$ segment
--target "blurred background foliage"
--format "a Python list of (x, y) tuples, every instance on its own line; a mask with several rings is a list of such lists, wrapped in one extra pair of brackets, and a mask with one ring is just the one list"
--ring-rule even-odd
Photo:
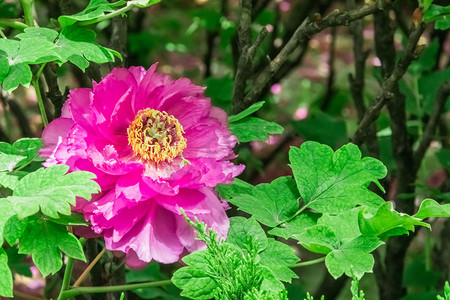
[[(84, 74), (73, 65), (53, 66), (59, 77), (59, 87), (63, 94), (69, 89), (91, 86), (92, 79), (97, 81), (113, 67), (139, 65), (147, 67), (159, 61), (158, 70), (176, 77), (189, 77), (194, 83), (207, 87), (205, 92), (212, 100), (213, 104), (231, 112), (234, 81), (238, 57), (237, 46), (237, 24), (240, 14), (238, 0), (164, 0), (148, 9), (135, 9), (125, 18), (120, 17), (94, 25), (98, 43), (121, 52), (125, 61), (107, 65), (91, 65)], [(239, 157), (236, 162), (247, 164), (247, 168), (241, 178), (253, 184), (267, 182), (291, 172), (288, 165), (288, 147), (310, 140), (324, 143), (336, 149), (348, 142), (358, 128), (358, 118), (350, 88), (349, 75), (354, 73), (353, 39), (347, 26), (324, 30), (311, 38), (303, 48), (299, 47), (289, 58), (284, 70), (272, 78), (259, 100), (267, 102), (257, 114), (261, 118), (276, 122), (285, 128), (284, 134), (271, 136), (267, 141), (245, 143), (237, 146)], [(410, 144), (415, 147), (422, 136), (434, 105), (439, 87), (450, 78), (450, 40), (448, 31), (434, 30), (430, 25), (422, 36), (426, 47), (419, 59), (413, 62), (398, 86), (406, 101), (406, 127)], [(435, 299), (445, 279), (449, 279), (450, 253), (450, 228), (448, 220), (442, 219), (434, 221), (432, 233), (420, 229), (409, 246), (406, 258), (403, 282), (409, 293), (404, 299)], [(269, 33), (254, 57), (254, 73), (258, 74), (278, 52), (291, 35), (299, 20), (316, 12), (326, 14), (336, 9), (347, 9), (348, 2), (325, 0), (254, 0), (255, 9), (251, 31), (254, 40), (264, 26)], [(450, 142), (449, 138), (450, 102), (446, 102), (445, 108), (440, 115), (438, 128), (417, 173), (413, 198), (418, 201), (427, 196), (442, 202), (450, 202)], [(42, 129), (34, 90), (21, 87), (11, 95), (1, 92), (0, 123), (0, 140), (13, 141), (23, 136), (39, 137)], [(295, 270), (301, 278), (288, 287), (289, 299), (303, 299), (307, 291), (319, 296), (325, 294), (325, 299), (350, 299), (349, 281), (345, 279), (333, 280), (323, 268), (316, 265)], [(395, 201), (397, 193), (397, 165), (393, 155), (391, 121), (388, 112), (384, 109), (376, 122), (376, 137), (379, 147), (379, 157), (391, 172), (383, 183), (386, 189), (385, 200)], [(363, 96), (366, 106), (375, 99), (383, 79), (380, 67), (381, 63), (375, 52), (373, 16), (363, 20), (364, 49), (366, 53)], [(36, 0), (37, 21), (41, 26), (57, 27), (56, 17), (81, 11), (87, 4), (88, 0)], [(408, 25), (417, 1), (398, 1), (390, 13), (391, 22), (395, 27), (394, 44), (398, 56), (408, 40)], [(17, 260), (10, 261), (16, 273), (16, 284), (37, 297), (44, 295), (45, 282), (33, 271), (33, 279), (28, 278), (31, 274), (22, 263), (23, 257), (17, 256)], [(146, 269), (138, 271), (126, 270), (128, 283), (169, 278), (174, 268), (152, 263)], [(143, 289), (128, 294), (128, 299), (182, 299), (174, 286), (163, 289)], [(18, 18), (23, 14), (17, 0), (0, 0), (0, 18)], [(379, 299), (376, 277), (370, 274), (364, 277), (360, 285), (368, 299)], [(302, 260), (312, 259), (301, 247), (291, 243)], [(4, 27), (3, 31), (8, 37), (15, 33), (13, 29)], [(51, 113), (53, 109), (47, 99), (47, 108)], [(242, 214), (233, 208), (229, 214)], [(365, 155), (371, 154), (364, 146)], [(380, 250), (379, 257), (386, 255)]]

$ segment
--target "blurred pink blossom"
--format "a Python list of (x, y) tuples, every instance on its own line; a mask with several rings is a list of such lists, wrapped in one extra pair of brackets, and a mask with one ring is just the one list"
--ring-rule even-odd
[(296, 110), (294, 115), (294, 119), (299, 120), (305, 119), (308, 115), (308, 109), (304, 107), (301, 107)]
[(281, 85), (277, 83), (277, 84), (272, 85), (270, 91), (271, 89), (271, 93), (277, 95), (281, 93), (282, 89)]

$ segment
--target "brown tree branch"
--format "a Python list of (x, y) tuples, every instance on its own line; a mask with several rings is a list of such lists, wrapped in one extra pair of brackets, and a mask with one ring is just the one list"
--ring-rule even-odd
[(286, 61), (291, 53), (300, 45), (305, 43), (310, 37), (326, 28), (350, 24), (351, 22), (362, 18), (388, 6), (391, 1), (385, 0), (379, 0), (371, 5), (364, 5), (351, 11), (341, 12), (337, 9), (324, 18), (316, 16), (316, 19), (310, 18), (300, 26), (296, 30), (293, 35), (278, 54), (255, 80), (250, 91), (246, 95), (243, 102), (243, 107), (248, 107), (259, 99), (263, 91), (272, 78)]

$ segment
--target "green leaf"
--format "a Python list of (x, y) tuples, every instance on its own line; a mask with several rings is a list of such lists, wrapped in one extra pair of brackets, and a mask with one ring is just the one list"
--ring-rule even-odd
[(210, 299), (214, 297), (215, 290), (218, 288), (217, 284), (209, 274), (208, 255), (211, 255), (205, 250), (201, 250), (190, 254), (182, 259), (183, 261), (190, 266), (178, 269), (174, 274), (171, 279), (175, 286), (183, 290), (181, 295), (192, 299)]
[(42, 40), (44, 40), (51, 43), (54, 43), (59, 34), (57, 31), (48, 28), (42, 27), (29, 27), (24, 29), (24, 32), (21, 33), (15, 36), (21, 40), (32, 39), (36, 40), (38, 42)]
[(298, 192), (295, 186), (295, 181), (289, 176), (284, 177), (279, 177), (270, 183), (265, 183), (255, 186), (252, 190), (245, 194), (241, 193), (234, 196), (227, 201), (237, 206), (241, 210), (250, 214), (261, 223), (270, 227), (275, 227), (280, 224), (287, 221), (292, 218), (298, 209)]
[(425, 12), (427, 11), (434, 0), (423, 0), (418, 2), (420, 3), (420, 4), (423, 9), (424, 13)]
[(450, 14), (443, 16), (437, 20), (436, 19), (435, 25), (435, 29), (442, 30), (448, 30), (450, 27)]
[(98, 18), (106, 15), (106, 13), (110, 13), (116, 11), (116, 7), (126, 4), (126, 1), (122, 0), (110, 3), (106, 0), (91, 0), (86, 8), (82, 11), (76, 14), (72, 15), (64, 15), (59, 17), (58, 20), (61, 26), (62, 27), (66, 27), (74, 24), (77, 22), (94, 20)]
[(101, 63), (114, 62), (114, 55), (118, 54), (117, 52), (99, 45), (95, 43), (96, 33), (91, 30), (73, 25), (63, 28), (56, 43), (57, 48), (56, 50), (61, 57), (60, 64), (69, 61), (78, 66), (82, 71), (89, 66), (89, 61), (97, 63)]
[(373, 181), (378, 184), (378, 180), (386, 176), (387, 171), (384, 165), (379, 161), (373, 158), (368, 157), (361, 159), (361, 153), (357, 146), (353, 144), (348, 144), (342, 147), (335, 152), (328, 146), (320, 144), (316, 142), (304, 142), (300, 148), (292, 147), (289, 153), (290, 160), (295, 179), (301, 196), (304, 200), (305, 205), (319, 212), (324, 212), (336, 213), (351, 209), (357, 205), (364, 205), (372, 209), (378, 208), (384, 201), (383, 199), (367, 189), (368, 184)]
[(26, 228), (28, 223), (28, 219), (27, 218), (23, 219), (18, 219), (17, 215), (12, 215), (5, 223), (3, 229), (3, 233), (4, 237), (10, 246), (14, 245), (18, 239), (20, 239), (24, 232)]
[(314, 226), (317, 222), (318, 217), (319, 218), (320, 214), (307, 211), (300, 214), (290, 221), (282, 224), (278, 227), (272, 229), (267, 233), (274, 235), (282, 237), (285, 239), (288, 239), (303, 232), (308, 228)]
[(248, 108), (241, 112), (235, 115), (231, 116), (230, 115), (228, 119), (230, 124), (238, 121), (252, 114), (260, 109), (265, 103), (265, 101), (261, 101), (255, 103)]
[[(11, 172), (15, 169), (26, 165), (33, 161), (40, 161), (43, 159), (39, 158), (39, 149), (42, 148), (42, 143), (41, 139), (35, 138), (23, 138), (18, 140), (12, 145), (8, 143), (0, 142), (0, 171), (9, 171)], [(2, 178), (0, 178), (0, 185), (3, 181), (14, 186), (14, 179), (10, 178), (6, 178), (7, 176), (2, 175)]]
[(339, 249), (335, 249), (326, 256), (325, 263), (330, 274), (335, 278), (339, 277), (344, 273), (351, 278), (353, 275), (359, 279), (365, 274), (363, 273), (371, 272), (374, 264), (373, 256), (370, 253), (384, 243), (376, 237), (372, 236), (366, 236), (362, 235), (350, 241), (344, 243)]
[(450, 203), (442, 205), (441, 205), (437, 202), (434, 200), (430, 199), (426, 199), (422, 201), (422, 202), (417, 213), (413, 216), (419, 219), (423, 219), (431, 217), (450, 217)]
[(66, 174), (69, 169), (67, 165), (56, 165), (48, 168), (42, 168), (25, 176), (19, 183), (15, 189), (12, 196), (8, 197), (12, 204), (19, 218), (24, 218), (35, 214), (39, 211), (52, 218), (59, 218), (59, 214), (68, 215), (72, 214), (70, 205), (75, 205), (76, 197), (81, 197), (90, 201), (92, 193), (97, 193), (100, 189), (99, 185), (94, 181), (95, 175), (89, 172), (79, 171)]
[(233, 135), (237, 137), (239, 142), (262, 141), (267, 140), (271, 134), (283, 134), (283, 127), (273, 122), (270, 122), (259, 118), (253, 117), (247, 117), (233, 123), (229, 124), (229, 129)]
[(291, 283), (292, 278), (299, 278), (289, 267), (298, 262), (299, 258), (295, 254), (294, 249), (283, 243), (276, 241), (272, 238), (268, 240), (268, 244), (266, 249), (260, 253), (260, 263), (270, 269), (272, 273), (275, 277), (278, 280)]
[(0, 39), (0, 60), (8, 59), (9, 67), (9, 71), (6, 75), (2, 74), (3, 80), (3, 89), (10, 93), (13, 90), (17, 88), (20, 84), (26, 87), (28, 87), (31, 81), (32, 75), (29, 64), (38, 64), (55, 60), (60, 58), (54, 50), (55, 46), (54, 44), (45, 39), (40, 39), (38, 43), (36, 38), (34, 39), (25, 39), (20, 41), (9, 39)]
[(66, 215), (61, 215), (60, 214), (58, 218), (49, 218), (49, 220), (55, 223), (63, 225), (72, 226), (88, 226), (87, 222), (82, 214), (74, 213), (68, 216)]
[(228, 236), (226, 242), (235, 245), (239, 248), (244, 249), (253, 242), (256, 246), (258, 252), (260, 252), (266, 248), (268, 244), (268, 240), (264, 231), (254, 218), (247, 219), (243, 217), (231, 217), (230, 220), (230, 227), (228, 232)]
[(300, 234), (294, 236), (294, 238), (298, 240), (301, 245), (307, 249), (312, 252), (324, 254), (328, 254), (335, 249), (339, 249), (340, 243), (336, 236), (336, 234), (330, 226), (324, 225), (316, 225), (306, 229), (306, 230)]
[(430, 228), (430, 225), (421, 221), (420, 219), (395, 211), (391, 202), (385, 202), (378, 210), (374, 216), (366, 211), (361, 211), (359, 219), (359, 225), (362, 235), (368, 235), (377, 236), (382, 239), (398, 235), (407, 234), (411, 231), (414, 231), (416, 225)]
[(17, 185), (19, 181), (19, 177), (8, 172), (0, 172), (0, 186), (14, 190)]
[(0, 296), (4, 297), (8, 297), (12, 298), (13, 296), (13, 280), (11, 270), (9, 269), (8, 262), (8, 258), (6, 253), (4, 249), (0, 248), (0, 274), (2, 274), (0, 277)]
[(425, 22), (429, 22), (437, 20), (443, 17), (443, 16), (450, 15), (450, 5), (448, 6), (444, 6), (436, 5), (432, 4), (423, 16), (423, 21)]
[(325, 214), (317, 220), (317, 224), (322, 225), (329, 226), (335, 232), (336, 236), (339, 241), (344, 241), (353, 239), (361, 235), (358, 222), (361, 209), (360, 207), (354, 209), (336, 214)]
[(4, 226), (9, 219), (16, 214), (13, 208), (12, 203), (7, 199), (9, 198), (0, 198), (0, 245), (4, 244), (3, 243), (4, 233)]
[(219, 193), (221, 197), (221, 198), (229, 200), (233, 197), (237, 196), (240, 194), (250, 194), (254, 187), (254, 186), (248, 183), (237, 178), (235, 178), (232, 184), (217, 184), (216, 189)]
[(162, 0), (131, 0), (133, 1), (128, 1), (128, 5), (132, 4), (142, 8), (151, 6), (152, 5), (160, 2)]
[(78, 240), (72, 233), (68, 232), (66, 226), (57, 224), (46, 220), (35, 217), (31, 217), (27, 227), (19, 242), (19, 253), (31, 255), (34, 263), (44, 277), (55, 273), (60, 270), (62, 266), (61, 251), (70, 257), (85, 261), (85, 258), (81, 244)]
[(257, 266), (257, 271), (261, 272), (262, 278), (263, 279), (260, 288), (260, 290), (264, 291), (275, 292), (283, 291), (285, 289), (284, 286), (281, 281), (278, 280), (273, 273), (272, 270), (265, 266)]

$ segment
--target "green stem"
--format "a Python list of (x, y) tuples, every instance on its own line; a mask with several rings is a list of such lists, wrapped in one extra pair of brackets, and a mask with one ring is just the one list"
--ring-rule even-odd
[(24, 14), (25, 23), (29, 26), (34, 27), (33, 7), (34, 0), (22, 0), (19, 2), (21, 2)]
[(21, 22), (17, 19), (10, 19), (0, 18), (0, 27), (10, 27), (21, 30), (23, 31), (24, 29), (30, 27), (24, 23)]
[(320, 263), (324, 261), (325, 261), (325, 257), (322, 257), (317, 259), (304, 262), (301, 262), (294, 265), (290, 266), (291, 268), (302, 267), (303, 267), (315, 264)]
[(137, 289), (142, 288), (158, 287), (160, 286), (172, 284), (171, 280), (164, 280), (162, 281), (150, 282), (142, 283), (121, 285), (113, 286), (91, 287), (80, 287), (66, 290), (61, 293), (60, 294), (57, 300), (64, 300), (78, 295), (94, 293), (118, 292), (120, 292)]
[(69, 288), (71, 276), (72, 276), (72, 272), (74, 263), (74, 259), (70, 257), (68, 257), (68, 261), (66, 265), (66, 269), (65, 270), (62, 284), (59, 296), (58, 296), (57, 300), (65, 299), (67, 298), (63, 298), (64, 291), (65, 291)]
[(43, 63), (38, 71), (33, 77), (32, 81), (31, 82), (35, 89), (36, 94), (39, 108), (44, 126), (44, 127), (48, 125), (48, 120), (45, 109), (44, 105), (40, 88), (39, 81), (40, 75), (41, 75), (46, 64), (47, 63)]
[(101, 22), (102, 21), (107, 20), (119, 15), (123, 14), (132, 9), (135, 5), (133, 4), (127, 4), (126, 6), (112, 13), (90, 20), (80, 22), (76, 23), (81, 26), (84, 26), (92, 24)]

